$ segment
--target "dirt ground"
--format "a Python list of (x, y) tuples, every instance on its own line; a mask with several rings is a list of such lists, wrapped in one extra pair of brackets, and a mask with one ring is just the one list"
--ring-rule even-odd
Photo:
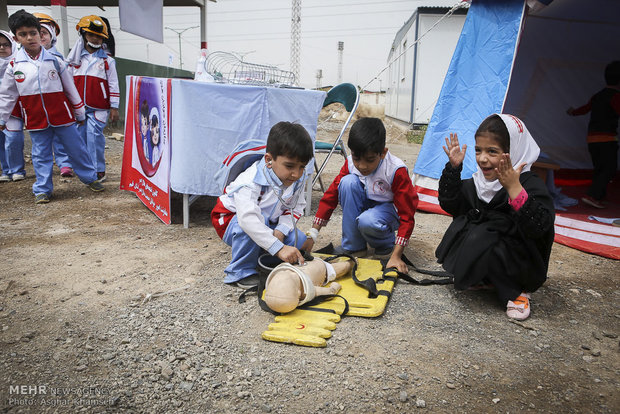
[[(0, 184), (0, 412), (121, 412), (154, 413), (258, 412), (291, 413), (342, 412), (348, 413), (429, 411), (434, 412), (540, 412), (611, 413), (620, 411), (619, 307), (618, 262), (554, 244), (547, 283), (532, 296), (532, 318), (522, 323), (511, 323), (492, 292), (456, 292), (452, 286), (416, 286), (398, 282), (384, 316), (372, 319), (344, 317), (323, 349), (267, 342), (260, 337), (274, 317), (260, 309), (254, 296), (242, 305), (236, 301), (241, 290), (223, 284), (223, 270), (230, 259), (230, 248), (220, 241), (208, 220), (213, 198), (202, 198), (192, 206), (189, 230), (182, 227), (180, 196), (173, 197), (173, 225), (164, 225), (131, 193), (118, 190), (123, 143), (108, 138), (106, 192), (96, 195), (74, 178), (61, 178), (56, 170), (52, 203), (35, 206), (31, 189), (34, 179), (32, 164), (28, 163), (26, 181)], [(416, 226), (406, 253), (419, 267), (438, 269), (433, 253), (451, 218), (418, 212)], [(412, 168), (420, 146), (406, 143), (404, 132), (390, 126), (388, 147)], [(339, 242), (341, 214), (339, 209), (317, 245)], [(333, 135), (337, 128), (331, 121), (320, 125), (319, 135)], [(341, 160), (333, 159), (326, 176), (328, 182), (339, 169)], [(314, 191), (312, 203), (315, 212), (321, 192)], [(310, 227), (311, 217), (301, 218), (301, 229)]]

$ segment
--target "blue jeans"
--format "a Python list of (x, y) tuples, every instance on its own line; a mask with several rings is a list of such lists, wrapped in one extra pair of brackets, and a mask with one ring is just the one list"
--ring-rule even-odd
[(25, 165), (23, 153), (24, 145), (24, 135), (23, 130), (11, 131), (5, 129), (4, 131), (0, 131), (0, 163), (2, 167), (2, 173), (11, 176), (14, 174), (25, 174)]
[(395, 231), (399, 228), (400, 220), (393, 202), (378, 202), (369, 199), (361, 182), (357, 176), (352, 173), (342, 178), (338, 188), (339, 194), (339, 201), (343, 210), (342, 229), (342, 247), (349, 251), (357, 251), (366, 249), (367, 244), (379, 252), (390, 251), (395, 245)]
[(90, 158), (87, 152), (85, 144), (79, 134), (76, 125), (72, 125), (61, 127), (49, 127), (43, 130), (35, 131), (30, 131), (32, 146), (32, 161), (36, 176), (36, 180), (33, 186), (33, 192), (35, 195), (44, 193), (50, 196), (53, 190), (52, 173), (53, 166), (52, 143), (55, 135), (57, 135), (66, 150), (75, 173), (82, 182), (86, 184), (90, 184), (97, 179), (97, 175)]
[[(252, 275), (257, 274), (257, 263), (262, 249), (241, 228), (238, 223), (236, 214), (229, 223), (223, 238), (225, 243), (232, 247), (232, 258), (231, 263), (226, 267), (224, 283), (233, 283)], [(284, 237), (284, 245), (294, 246), (295, 240), (294, 229)], [(304, 233), (297, 229), (297, 246), (298, 250), (306, 242), (306, 237)], [(277, 224), (273, 224), (265, 223), (274, 230)]]
[(105, 149), (105, 137), (103, 132), (106, 122), (99, 121), (95, 116), (96, 111), (90, 108), (86, 108), (86, 120), (84, 124), (78, 127), (80, 133), (86, 145), (93, 164), (97, 172), (105, 172), (105, 157), (104, 153)]
[(60, 168), (67, 167), (71, 168), (71, 165), (69, 161), (69, 158), (60, 139), (57, 135), (54, 135), (53, 142), (53, 150), (54, 158), (56, 165)]

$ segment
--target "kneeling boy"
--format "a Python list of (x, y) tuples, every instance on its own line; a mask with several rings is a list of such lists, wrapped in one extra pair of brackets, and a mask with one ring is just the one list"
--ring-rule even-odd
[[(339, 174), (322, 197), (309, 235), (314, 239), (318, 237), (318, 231), (327, 224), (334, 210), (340, 201), (343, 211), (342, 228), (342, 244), (336, 253), (346, 253), (365, 256), (367, 245), (375, 249), (375, 254), (380, 256), (391, 255), (386, 267), (394, 267), (406, 274), (408, 270), (401, 257), (414, 228), (414, 214), (417, 207), (418, 199), (404, 162), (390, 153), (386, 145), (386, 130), (381, 120), (377, 118), (362, 118), (354, 123), (349, 134), (348, 145), (352, 154), (347, 159)], [(393, 235), (397, 229), (397, 236)]]
[(271, 128), (268, 137), (265, 156), (249, 167), (227, 186), (212, 212), (211, 217), (214, 228), (223, 241), (232, 247), (232, 261), (225, 270), (224, 282), (245, 288), (258, 285), (257, 266), (258, 258), (262, 249), (288, 263), (303, 263), (303, 258), (298, 248), (307, 248), (306, 236), (298, 229), (295, 237), (293, 221), (300, 217), (306, 204), (303, 194), (304, 188), (306, 164), (313, 158), (313, 145), (310, 136), (301, 125), (288, 122), (279, 122)]

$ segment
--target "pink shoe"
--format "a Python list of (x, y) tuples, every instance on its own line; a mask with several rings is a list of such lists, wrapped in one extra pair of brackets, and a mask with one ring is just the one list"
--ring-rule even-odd
[(60, 168), (60, 175), (63, 177), (73, 177), (74, 174), (72, 168), (70, 167), (64, 167)]
[(530, 314), (530, 305), (529, 300), (531, 296), (527, 293), (523, 292), (520, 296), (513, 301), (508, 301), (507, 305), (507, 309), (506, 313), (509, 318), (517, 320), (524, 320), (528, 318)]

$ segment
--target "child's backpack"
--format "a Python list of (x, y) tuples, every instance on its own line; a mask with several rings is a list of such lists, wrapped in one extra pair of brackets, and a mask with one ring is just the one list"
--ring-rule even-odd
[(240, 142), (224, 160), (220, 168), (215, 175), (214, 179), (220, 193), (223, 194), (226, 186), (236, 179), (239, 174), (240, 174), (258, 160), (263, 157), (266, 151), (266, 146), (265, 141), (257, 139), (251, 139)]

